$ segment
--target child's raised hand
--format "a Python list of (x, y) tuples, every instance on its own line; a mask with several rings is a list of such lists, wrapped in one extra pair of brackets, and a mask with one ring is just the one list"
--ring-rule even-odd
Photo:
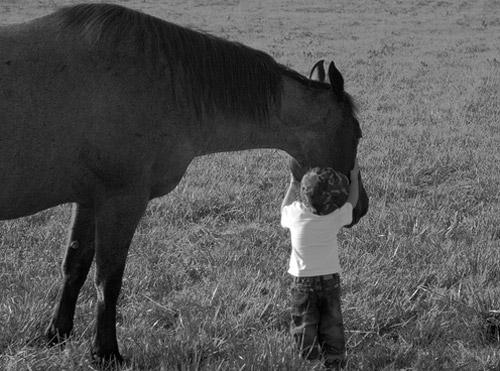
[(291, 172), (293, 178), (294, 178), (296, 182), (300, 182), (305, 172), (304, 170), (300, 165), (294, 158), (290, 158), (289, 164), (289, 168)]
[(351, 180), (353, 179), (357, 179), (359, 171), (359, 166), (357, 158), (356, 157), (354, 164), (354, 166), (350, 173)]

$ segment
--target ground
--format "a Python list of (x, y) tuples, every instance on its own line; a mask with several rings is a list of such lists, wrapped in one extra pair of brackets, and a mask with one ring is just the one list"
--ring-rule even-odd
[[(488, 311), (500, 309), (500, 47), (500, 1), (416, 1), (382, 0), (376, 1), (212, 0), (171, 1), (132, 0), (114, 2), (261, 49), (283, 63), (305, 74), (318, 59), (334, 60), (346, 80), (346, 90), (356, 98), (364, 137), (360, 144), (360, 163), (371, 204), (369, 214), (355, 227), (340, 234), (344, 312), (350, 370), (498, 370), (500, 359), (499, 332), (487, 324)], [(288, 234), (279, 227), (279, 206), (287, 183), (287, 155), (274, 149), (206, 156), (195, 160), (177, 188), (170, 194), (151, 203), (137, 231), (129, 257), (120, 304), (118, 334), (122, 353), (129, 361), (124, 370), (319, 370), (321, 366), (300, 361), (294, 354), (288, 330), (287, 288), (289, 284), (286, 268), (289, 251)], [(47, 348), (38, 338), (49, 320), (60, 277), (59, 271), (70, 213), (68, 204), (29, 217), (0, 223), (0, 370), (92, 370), (88, 353), (94, 319), (95, 293), (90, 279), (82, 291), (76, 315), (74, 335), (64, 348)], [(0, 24), (21, 22), (50, 12), (60, 6), (78, 1), (50, 0), (1, 0)]]

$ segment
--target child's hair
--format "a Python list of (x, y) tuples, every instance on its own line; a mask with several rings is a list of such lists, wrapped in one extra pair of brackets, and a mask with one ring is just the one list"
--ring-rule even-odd
[(303, 177), (301, 182), (300, 197), (301, 202), (315, 214), (320, 215), (327, 215), (344, 205), (348, 197), (349, 191), (349, 181), (346, 176), (329, 167), (323, 168), (315, 167), (307, 172)]

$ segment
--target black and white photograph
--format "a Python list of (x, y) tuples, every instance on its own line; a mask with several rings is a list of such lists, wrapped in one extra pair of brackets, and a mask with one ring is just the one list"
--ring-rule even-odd
[(0, 0), (0, 371), (136, 371), (500, 371), (500, 0), (105, 0)]

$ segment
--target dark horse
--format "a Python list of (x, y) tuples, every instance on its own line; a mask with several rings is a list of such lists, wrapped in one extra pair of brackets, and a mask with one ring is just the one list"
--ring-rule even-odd
[[(269, 55), (242, 45), (181, 27), (124, 7), (105, 4), (84, 4), (66, 8), (27, 23), (0, 28), (0, 219), (18, 218), (62, 203), (75, 202), (71, 231), (62, 269), (64, 277), (58, 303), (46, 333), (51, 342), (61, 341), (71, 333), (77, 297), (94, 258), (96, 263), (97, 317), (93, 353), (99, 360), (120, 359), (115, 328), (116, 310), (128, 249), (136, 227), (150, 199), (167, 194), (176, 186), (193, 157), (209, 153), (257, 148), (277, 148), (288, 152), (304, 169), (313, 166), (330, 166), (346, 174), (352, 168), (361, 132), (350, 97), (344, 90), (343, 78), (332, 62), (326, 73), (321, 62), (314, 66), (320, 80), (309, 79), (273, 60)], [(361, 185), (359, 202), (353, 213), (354, 224), (367, 212), (368, 198)]]

